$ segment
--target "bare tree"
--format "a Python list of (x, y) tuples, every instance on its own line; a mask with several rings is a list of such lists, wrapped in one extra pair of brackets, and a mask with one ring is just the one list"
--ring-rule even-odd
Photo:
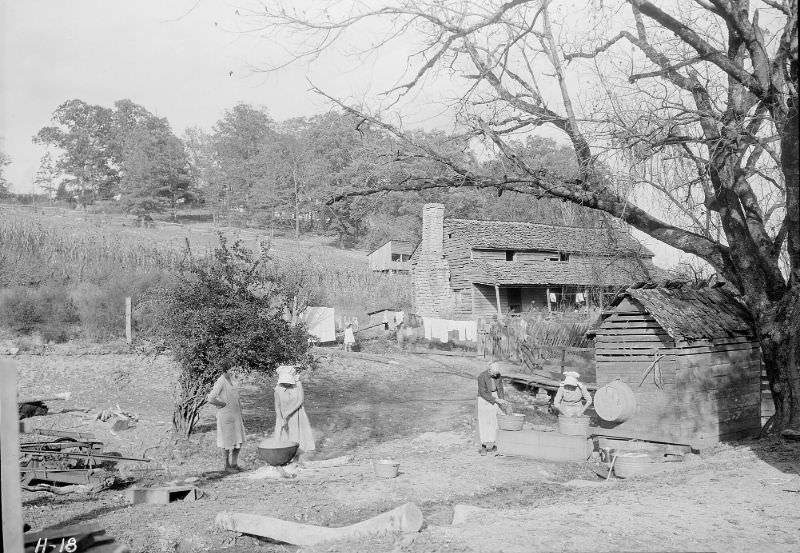
[[(754, 318), (775, 402), (777, 428), (800, 427), (800, 211), (798, 173), (798, 103), (797, 0), (699, 0), (680, 2), (633, 0), (584, 3), (529, 0), (443, 2), (438, 0), (385, 0), (382, 5), (353, 1), (336, 9), (307, 7), (302, 11), (272, 3), (241, 14), (278, 37), (302, 38), (292, 60), (314, 58), (365, 30), (384, 33), (375, 49), (392, 41), (419, 46), (399, 84), (377, 99), (399, 107), (409, 95), (440, 77), (448, 78), (449, 89), (462, 84), (453, 112), (466, 137), (491, 146), (509, 170), (504, 174), (467, 164), (417, 140), (399, 126), (315, 88), (332, 101), (401, 140), (410, 155), (421, 155), (442, 165), (448, 171), (437, 178), (410, 178), (364, 190), (342, 190), (335, 200), (380, 192), (468, 186), (552, 197), (604, 211), (663, 242), (701, 258), (738, 289)], [(529, 167), (510, 145), (514, 139), (542, 127), (555, 128), (572, 143), (579, 169), (577, 176), (564, 177), (545, 168)], [(615, 168), (615, 175), (599, 170), (600, 166)]]

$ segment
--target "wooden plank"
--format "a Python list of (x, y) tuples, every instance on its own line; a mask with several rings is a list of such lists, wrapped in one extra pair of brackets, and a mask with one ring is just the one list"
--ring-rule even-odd
[(637, 328), (621, 327), (619, 328), (603, 328), (597, 331), (596, 336), (597, 336), (596, 340), (606, 336), (644, 335), (650, 335), (669, 336), (669, 334), (660, 328)]
[(131, 297), (125, 297), (125, 328), (126, 342), (131, 345), (132, 339), (132, 326), (131, 322), (132, 312), (132, 302)]
[(422, 528), (423, 515), (418, 506), (413, 503), (407, 503), (397, 508), (364, 521), (344, 527), (333, 528), (308, 525), (255, 514), (224, 511), (219, 513), (215, 520), (216, 525), (228, 530), (269, 538), (275, 541), (283, 542), (295, 545), (307, 546), (335, 540), (353, 540), (376, 534), (389, 533), (416, 533)]
[(23, 532), (22, 505), (20, 482), (17, 391), (17, 371), (14, 363), (0, 359), (0, 496), (0, 512), (2, 516), (2, 539), (3, 551), (10, 553), (22, 553), (24, 547)]
[(674, 342), (670, 336), (665, 333), (655, 333), (649, 334), (633, 333), (635, 334), (602, 335), (598, 335), (595, 340), (595, 347), (602, 345), (609, 344), (613, 346), (619, 343), (646, 343), (657, 342), (662, 343), (669, 342), (674, 348)]

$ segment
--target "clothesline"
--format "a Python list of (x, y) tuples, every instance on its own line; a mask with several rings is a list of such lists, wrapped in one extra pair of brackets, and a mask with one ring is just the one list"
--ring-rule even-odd
[(427, 317), (422, 317), (425, 339), (432, 340), (437, 339), (442, 343), (447, 343), (449, 340), (449, 333), (452, 331), (458, 331), (458, 339), (461, 341), (477, 341), (477, 323), (474, 321), (459, 321)]

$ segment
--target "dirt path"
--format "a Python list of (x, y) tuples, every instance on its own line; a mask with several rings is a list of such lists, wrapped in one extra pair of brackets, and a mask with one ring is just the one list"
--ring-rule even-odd
[[(357, 543), (331, 544), (310, 551), (445, 551), (750, 550), (790, 551), (797, 549), (798, 525), (796, 511), (800, 481), (800, 447), (777, 443), (722, 448), (713, 456), (677, 467), (675, 472), (637, 480), (600, 483), (586, 464), (555, 464), (516, 458), (478, 456), (473, 440), (474, 377), (483, 367), (479, 360), (411, 355), (389, 357), (399, 364), (380, 363), (334, 353), (322, 359), (319, 370), (305, 376), (308, 412), (316, 432), (320, 458), (354, 455), (349, 466), (300, 472), (296, 478), (251, 479), (249, 473), (220, 477), (214, 439), (212, 410), (204, 411), (199, 431), (188, 441), (174, 439), (169, 432), (174, 367), (167, 359), (117, 355), (19, 357), (23, 390), (74, 391), (63, 413), (36, 419), (55, 428), (93, 431), (111, 448), (130, 455), (146, 453), (156, 461), (137, 473), (143, 485), (194, 476), (204, 496), (199, 502), (127, 506), (122, 491), (56, 497), (41, 493), (24, 493), (24, 519), (34, 526), (64, 525), (94, 519), (136, 552), (189, 551), (291, 551), (295, 548), (238, 536), (214, 527), (213, 520), (219, 510), (235, 510), (330, 526), (349, 524), (411, 500), (421, 505), (427, 522), (423, 532), (403, 543), (396, 537), (382, 537)], [(243, 453), (243, 464), (253, 470), (260, 466), (253, 445), (274, 425), (271, 381), (251, 379), (244, 394), (245, 420), (250, 437)], [(116, 405), (142, 417), (136, 428), (115, 434), (89, 414), (75, 409)], [(375, 479), (370, 461), (388, 457), (401, 462), (401, 475), (394, 480)], [(450, 526), (454, 504), (467, 504), (491, 509), (459, 527)], [(592, 482), (583, 489), (564, 484), (576, 480)]]

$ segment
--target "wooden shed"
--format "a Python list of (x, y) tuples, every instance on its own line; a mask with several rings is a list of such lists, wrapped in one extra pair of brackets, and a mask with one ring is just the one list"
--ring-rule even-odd
[(593, 330), (598, 391), (595, 397), (595, 406), (599, 416), (608, 397), (632, 395), (627, 416), (613, 417), (593, 417), (594, 434), (600, 435), (688, 445), (698, 449), (722, 441), (737, 439), (760, 432), (760, 349), (749, 314), (733, 295), (719, 287), (698, 289), (675, 284), (659, 287), (643, 285), (629, 289), (604, 313), (600, 326)]
[(390, 240), (368, 254), (369, 267), (371, 271), (380, 272), (395, 272), (408, 273), (411, 269), (410, 259), (416, 248), (416, 244), (410, 241), (398, 240)]

